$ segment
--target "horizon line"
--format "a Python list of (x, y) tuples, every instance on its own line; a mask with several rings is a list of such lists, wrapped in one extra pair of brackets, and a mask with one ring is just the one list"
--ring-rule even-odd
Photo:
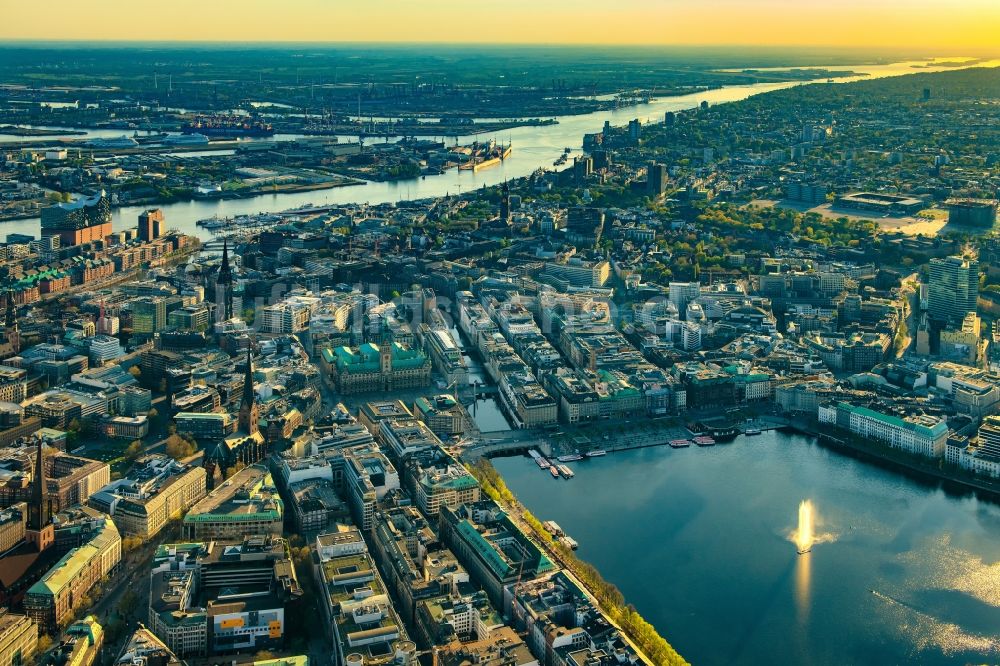
[(535, 48), (555, 50), (567, 48), (698, 49), (725, 49), (748, 48), (772, 50), (836, 50), (848, 52), (895, 52), (906, 51), (927, 54), (944, 50), (959, 49), (966, 52), (932, 56), (937, 58), (948, 57), (979, 57), (1000, 53), (1000, 46), (992, 47), (981, 46), (875, 45), (815, 44), (768, 44), (757, 42), (709, 42), (687, 43), (643, 42), (485, 42), (480, 41), (356, 40), (276, 40), (261, 39), (239, 40), (212, 40), (173, 38), (167, 39), (115, 39), (4, 37), (0, 36), (0, 49), (17, 45), (93, 45), (116, 46), (158, 45), (181, 46), (210, 45), (214, 46), (243, 45), (277, 46), (286, 45), (335, 46), (351, 46), (410, 47), (429, 46), (507, 48)]

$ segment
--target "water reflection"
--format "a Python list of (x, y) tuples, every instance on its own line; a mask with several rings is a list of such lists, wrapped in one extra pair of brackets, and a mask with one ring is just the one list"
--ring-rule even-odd
[(803, 627), (808, 626), (811, 607), (811, 579), (812, 573), (811, 552), (800, 553), (801, 557), (796, 558), (795, 585), (795, 599), (798, 623)]

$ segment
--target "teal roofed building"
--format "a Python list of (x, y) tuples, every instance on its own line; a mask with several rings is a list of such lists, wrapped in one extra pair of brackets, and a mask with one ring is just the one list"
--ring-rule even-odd
[(428, 386), (430, 382), (431, 361), (428, 355), (421, 350), (399, 342), (384, 342), (379, 346), (369, 342), (353, 348), (345, 346), (321, 350), (320, 355), (321, 366), (328, 380), (341, 393), (346, 394), (387, 391)]
[(868, 407), (842, 402), (841, 403), (820, 405), (817, 418), (821, 424), (829, 424), (849, 431), (862, 438), (878, 440), (894, 448), (898, 448), (913, 454), (931, 458), (943, 458), (950, 431), (946, 421), (942, 417), (915, 411), (907, 412), (887, 405), (884, 412)]
[(522, 580), (528, 580), (557, 569), (535, 542), (523, 533), (497, 504), (488, 499), (462, 505), (455, 509), (445, 506), (441, 507), (441, 532), (443, 540), (478, 583), (482, 585), (493, 604), (500, 609), (510, 606), (504, 589), (512, 583)]

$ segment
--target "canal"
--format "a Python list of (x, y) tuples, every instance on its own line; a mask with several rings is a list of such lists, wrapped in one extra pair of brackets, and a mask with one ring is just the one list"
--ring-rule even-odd
[[(953, 495), (891, 470), (838, 454), (802, 436), (772, 432), (709, 448), (634, 450), (571, 464), (577, 476), (571, 480), (553, 480), (525, 456), (493, 460), (514, 494), (541, 520), (556, 520), (580, 545), (578, 556), (594, 564), (689, 661), (699, 665), (786, 663), (816, 664), (918, 663), (929, 664), (997, 663), (1000, 650), (1000, 506), (971, 496)], [(811, 551), (800, 556), (794, 541), (803, 500), (810, 502), (815, 523)]]

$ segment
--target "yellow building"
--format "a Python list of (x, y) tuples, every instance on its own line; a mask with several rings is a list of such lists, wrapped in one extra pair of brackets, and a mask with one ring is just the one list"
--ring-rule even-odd
[(37, 648), (38, 632), (36, 623), (30, 618), (25, 615), (11, 613), (0, 609), (0, 666), (17, 666), (31, 662)]

